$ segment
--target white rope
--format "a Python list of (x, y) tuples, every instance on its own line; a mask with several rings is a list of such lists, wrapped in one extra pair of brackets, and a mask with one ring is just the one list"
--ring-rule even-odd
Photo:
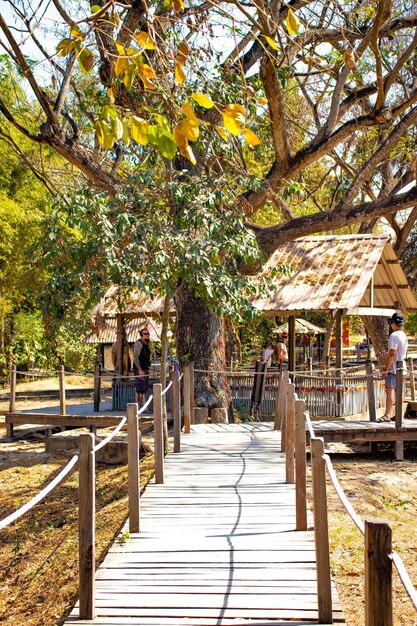
[(138, 412), (138, 416), (139, 415), (148, 407), (152, 400), (153, 399), (153, 395), (151, 395), (146, 402), (140, 409)]
[(57, 372), (44, 373), (40, 373), (20, 371), (16, 370), (16, 374), (24, 375), (26, 377), (37, 377), (42, 378), (42, 377), (46, 378), (53, 377), (57, 376)]
[(109, 435), (93, 448), (94, 452), (96, 452), (105, 446), (108, 442), (112, 440), (115, 435), (121, 430), (127, 421), (127, 417), (124, 417), (119, 424)]
[(400, 579), (414, 607), (417, 611), (417, 592), (405, 567), (401, 558), (397, 552), (393, 551), (389, 556), (395, 566), (398, 573)]
[(164, 396), (172, 385), (172, 381), (171, 381), (164, 390), (164, 391), (161, 392), (161, 397)]
[(4, 528), (16, 520), (38, 503), (59, 484), (75, 465), (77, 463), (79, 456), (77, 452), (59, 474), (40, 492), (28, 502), (12, 514), (0, 521), (0, 530)]
[(331, 479), (334, 487), (341, 502), (352, 519), (355, 524), (364, 536), (365, 531), (365, 527), (363, 522), (357, 514), (350, 503), (345, 494), (338, 480), (335, 472), (332, 465), (330, 458), (326, 453), (322, 457), (325, 462)]

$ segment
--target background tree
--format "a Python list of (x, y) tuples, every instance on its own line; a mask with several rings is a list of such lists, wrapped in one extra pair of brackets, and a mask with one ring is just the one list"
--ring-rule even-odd
[[(5, 18), (0, 18), (4, 48), (25, 78), (42, 110), (36, 129), (19, 119), (15, 108), (0, 100), (0, 112), (24, 135), (37, 143), (49, 145), (84, 174), (89, 185), (105, 194), (111, 222), (123, 213), (127, 218), (125, 244), (110, 253), (121, 258), (134, 239), (135, 224), (148, 219), (154, 181), (165, 181), (157, 214), (158, 231), (185, 232), (194, 234), (193, 259), (183, 264), (185, 250), (176, 252), (187, 271), (198, 258), (209, 239), (225, 241), (223, 231), (210, 232), (210, 215), (221, 220), (221, 210), (247, 220), (239, 250), (210, 255), (209, 263), (220, 260), (226, 268), (237, 268), (237, 254), (244, 256), (239, 268), (242, 273), (254, 271), (253, 234), (265, 258), (280, 245), (299, 236), (360, 225), (362, 230), (374, 229), (382, 215), (390, 219), (400, 249), (405, 251), (415, 218), (415, 135), (417, 90), (415, 61), (417, 10), (412, 0), (296, 2), (185, 2), (181, 0), (150, 5), (138, 2), (53, 3), (67, 32), (57, 45), (57, 56), (48, 51), (40, 33), (43, 6), (33, 16), (24, 2), (13, 5), (20, 30), (30, 36), (50, 67), (50, 83), (29, 62)], [(185, 270), (176, 275), (177, 341), (180, 358), (190, 354), (200, 369), (221, 369), (224, 356), (222, 321), (218, 311), (208, 308), (205, 296), (214, 304), (218, 298), (213, 272), (204, 289), (205, 272), (189, 280)], [(199, 401), (212, 407), (224, 400), (221, 380), (207, 378), (201, 383)], [(193, 214), (204, 218), (190, 229), (185, 212), (194, 197), (190, 189), (202, 188), (200, 202), (194, 202)], [(146, 267), (146, 251), (137, 255), (137, 267)], [(210, 192), (214, 188), (226, 201), (213, 202)], [(168, 261), (170, 248), (160, 247)], [(100, 209), (96, 221), (102, 229)]]

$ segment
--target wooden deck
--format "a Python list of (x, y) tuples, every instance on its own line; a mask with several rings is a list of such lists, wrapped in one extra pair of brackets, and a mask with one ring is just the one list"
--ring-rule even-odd
[(316, 436), (323, 438), (325, 442), (352, 443), (377, 442), (412, 441), (417, 439), (417, 419), (404, 419), (402, 428), (396, 431), (394, 422), (370, 422), (369, 420), (363, 421), (345, 421), (341, 420), (331, 421), (312, 421), (312, 425)]
[[(139, 626), (143, 625), (176, 626), (258, 626), (274, 624), (304, 625), (318, 622), (314, 539), (312, 531), (295, 532), (295, 486), (285, 484), (285, 459), (279, 452), (279, 434), (268, 424), (194, 426), (191, 435), (183, 435), (181, 454), (169, 454), (165, 461), (165, 485), (149, 484), (141, 501), (141, 534), (132, 534), (126, 543), (116, 542), (96, 573), (96, 595), (97, 617), (95, 621), (79, 621), (77, 606), (64, 625), (84, 624)], [(334, 622), (345, 623), (334, 588)]]

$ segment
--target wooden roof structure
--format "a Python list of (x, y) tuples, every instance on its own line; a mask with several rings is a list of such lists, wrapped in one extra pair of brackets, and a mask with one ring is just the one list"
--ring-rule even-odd
[[(126, 321), (124, 325), (126, 335), (126, 339), (129, 344), (137, 341), (140, 337), (140, 330), (145, 327), (149, 328), (150, 334), (150, 341), (155, 342), (160, 341), (162, 329), (162, 324), (152, 319), (144, 319), (143, 317), (129, 320)], [(93, 331), (83, 339), (83, 343), (90, 344), (113, 344), (117, 339), (117, 320), (114, 318), (106, 318), (96, 325)]]
[(411, 310), (417, 310), (417, 303), (387, 235), (358, 234), (354, 235), (313, 236), (296, 239), (280, 247), (271, 257), (265, 267), (264, 271), (282, 264), (290, 267), (290, 276), (282, 274), (277, 280), (275, 293), (269, 298), (256, 298), (253, 304), (267, 315), (286, 315), (293, 316), (306, 311), (327, 311), (338, 310), (349, 315), (371, 315), (390, 316), (396, 309), (406, 313)]
[[(98, 320), (106, 318), (113, 318), (122, 315), (124, 319), (131, 319), (140, 317), (144, 319), (151, 317), (159, 317), (163, 315), (164, 302), (164, 298), (160, 296), (150, 297), (142, 291), (136, 288), (132, 289), (130, 293), (122, 296), (117, 286), (113, 286), (108, 289), (105, 295), (92, 311), (92, 318)], [(175, 310), (173, 300), (170, 303), (170, 314), (174, 314)]]

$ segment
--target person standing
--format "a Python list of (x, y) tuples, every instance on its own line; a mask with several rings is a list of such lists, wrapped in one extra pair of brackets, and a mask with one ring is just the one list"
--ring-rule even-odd
[(288, 352), (286, 343), (288, 340), (288, 334), (285, 330), (281, 335), (275, 347), (274, 354), (272, 358), (276, 365), (280, 365), (282, 363), (288, 363)]
[(392, 331), (389, 338), (388, 347), (388, 352), (385, 370), (383, 377), (385, 378), (386, 406), (385, 414), (376, 421), (390, 421), (395, 419), (394, 407), (395, 403), (396, 372), (397, 366), (397, 362), (404, 362), (406, 356), (408, 345), (408, 341), (405, 333), (403, 329), (404, 321), (403, 316), (399, 313), (394, 313), (389, 320), (389, 324)]
[(145, 396), (149, 386), (149, 372), (151, 360), (150, 355), (150, 346), (149, 348), (150, 334), (148, 328), (144, 328), (140, 330), (140, 339), (135, 342), (133, 351), (134, 355), (134, 362), (135, 384), (137, 396), (137, 401), (140, 409), (142, 407), (145, 401)]

